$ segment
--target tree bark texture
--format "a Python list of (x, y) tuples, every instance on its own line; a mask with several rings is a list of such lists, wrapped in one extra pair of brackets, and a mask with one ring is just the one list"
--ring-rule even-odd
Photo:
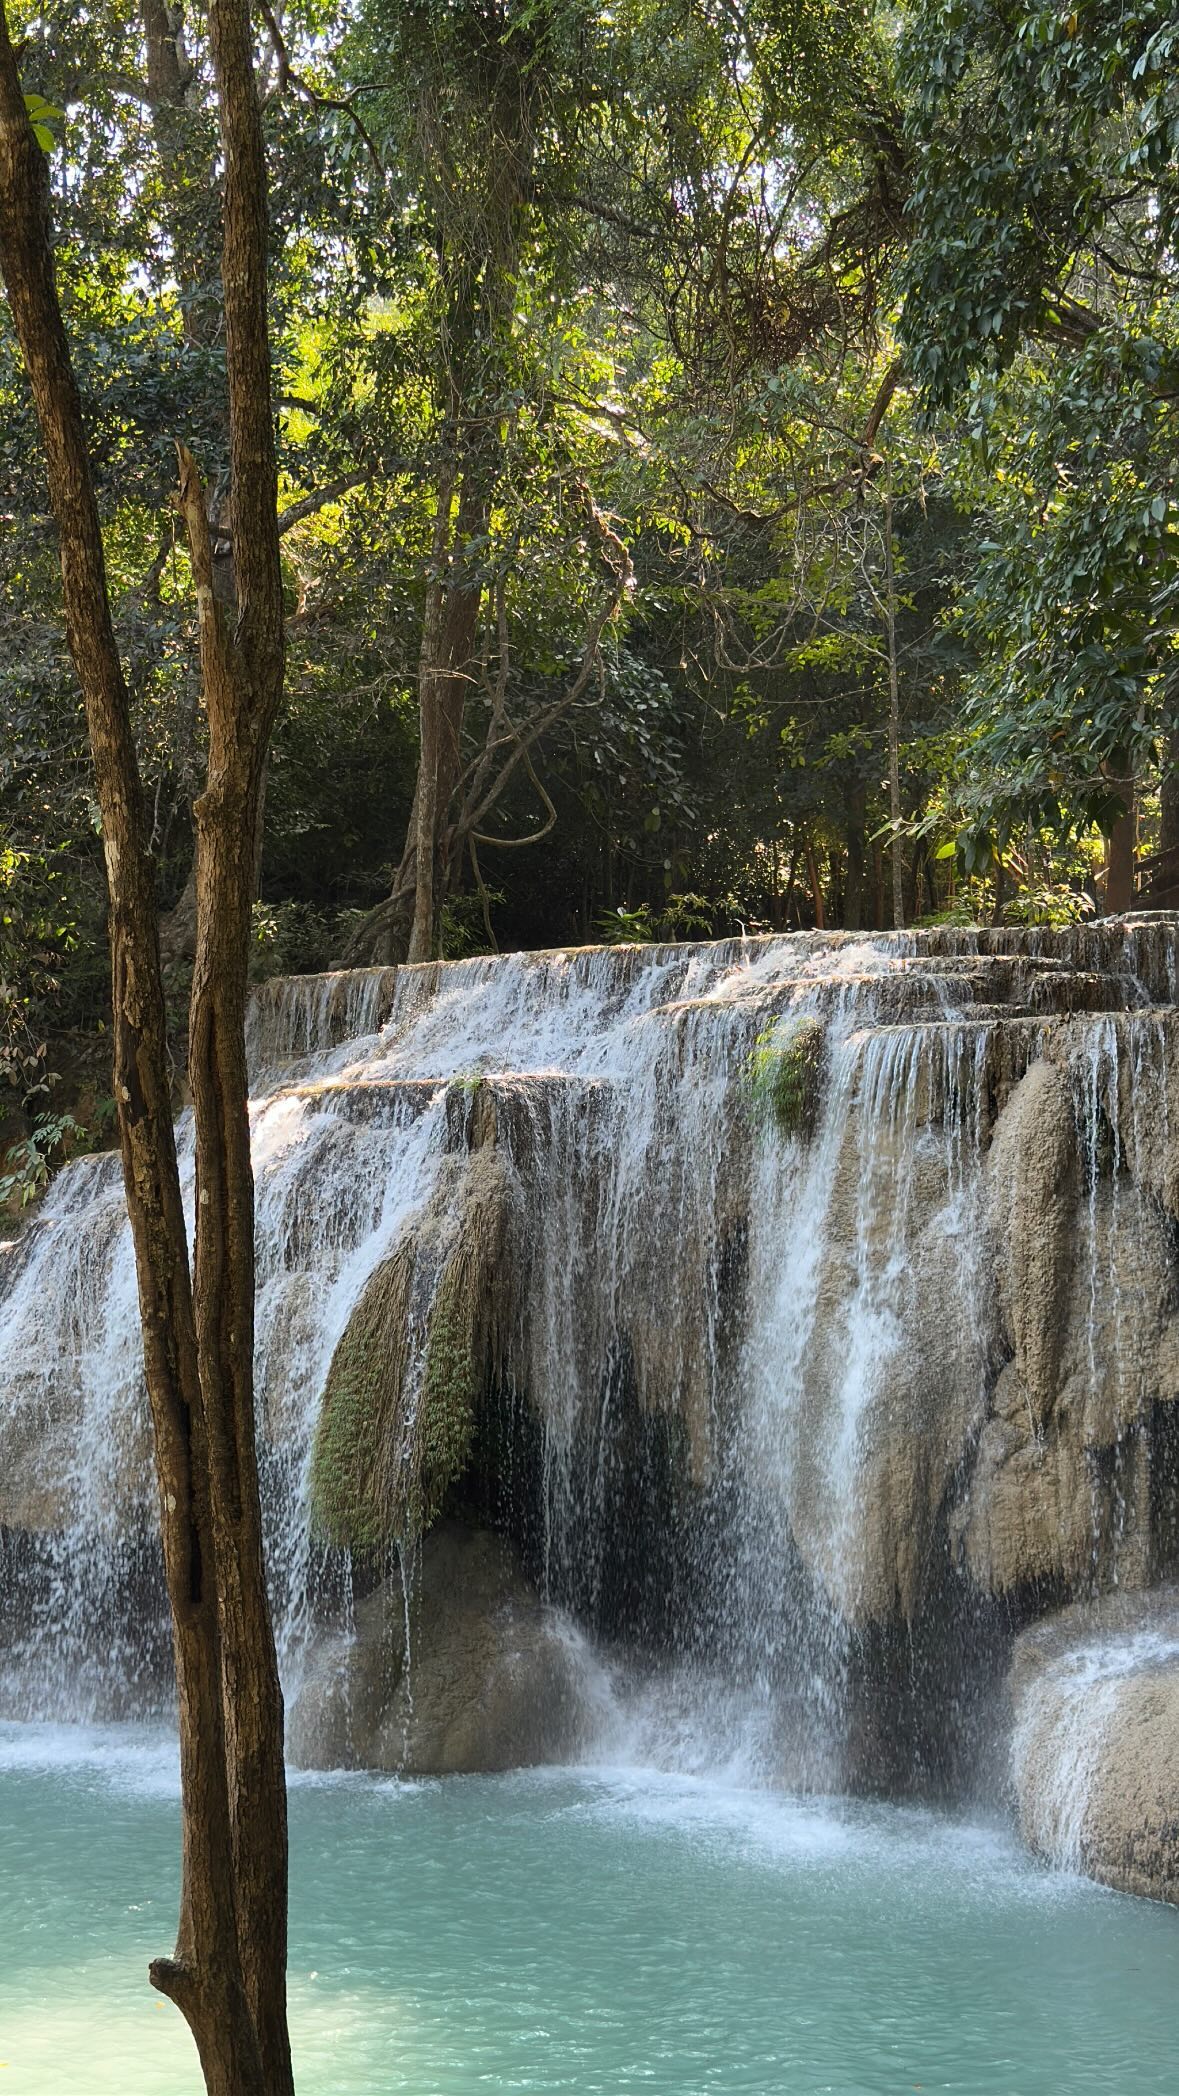
[(1135, 897), (1136, 807), (1133, 780), (1124, 781), (1125, 799), (1124, 813), (1114, 820), (1107, 834), (1107, 864), (1104, 899), (1104, 914), (1117, 915), (1133, 910)]
[(419, 670), (420, 754), (407, 856), (412, 862), (414, 905), (407, 957), (412, 962), (434, 959), (439, 950), (441, 912), (451, 875), (448, 833), (451, 804), (461, 772), (462, 732), (477, 635), (483, 583), (466, 571), (466, 549), (471, 539), (486, 528), (486, 508), (468, 471), (462, 478), (456, 506), (452, 478), (448, 475), (439, 489), (432, 576), (428, 587)]
[[(175, 1955), (152, 1964), (152, 1982), (178, 2004), (192, 2028), (210, 2096), (286, 2096), (292, 2085), (285, 2016), (286, 1834), (281, 1702), (264, 1578), (252, 1393), (253, 1201), (246, 1108), (244, 1013), (255, 808), (282, 677), (282, 618), (265, 302), (266, 190), (247, 7), (239, 0), (211, 0), (210, 32), (220, 95), (225, 165), (225, 305), (236, 526), (241, 535), (239, 627), (229, 642), (198, 554), (209, 535), (203, 504), (194, 542), (203, 666), (210, 720), (210, 778), (198, 810), (198, 947), (192, 1018), (198, 1190), (195, 1261), (191, 1276), (174, 1141), (154, 883), (126, 686), (112, 627), (101, 536), (81, 409), (54, 283), (47, 164), (28, 123), (16, 60), (0, 0), (0, 262), (42, 432), (50, 497), (59, 531), (67, 635), (86, 709), (101, 814), (110, 900), (115, 1098), (136, 1261), (178, 1691), (182, 1790), (182, 1889)], [(194, 473), (186, 460), (181, 497), (191, 529)]]
[(886, 580), (886, 617), (889, 684), (888, 739), (890, 821), (893, 828), (890, 849), (892, 881), (892, 920), (894, 929), (903, 929), (905, 920), (903, 889), (903, 858), (899, 828), (901, 819), (898, 656), (897, 649), (895, 572), (892, 493), (889, 487), (884, 497), (884, 533)]
[(207, 509), (193, 461), (182, 452), (179, 501), (190, 533), (209, 738), (207, 785), (196, 805), (197, 936), (189, 1025), (189, 1076), (196, 1130), (195, 1310), (199, 1367), (209, 1415), (217, 1424), (209, 1448), (215, 1537), (221, 1578), (222, 1644), (230, 1800), (242, 1972), (269, 2096), (293, 2087), (286, 2016), (287, 1831), (282, 1702), (265, 1576), (254, 1417), (254, 1199), (247, 1102), (245, 1015), (255, 848), (269, 741), (283, 691), (284, 631), (267, 303), (267, 180), (248, 0), (209, 0), (209, 38), (217, 86), (224, 174), (222, 266), (230, 430), (230, 507), (237, 599), (233, 631), (215, 591)]

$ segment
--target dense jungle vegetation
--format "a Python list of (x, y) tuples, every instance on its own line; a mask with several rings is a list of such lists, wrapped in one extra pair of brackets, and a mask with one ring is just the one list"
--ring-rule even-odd
[[(287, 620), (286, 695), (269, 762), (255, 920), (257, 974), (591, 940), (696, 937), (793, 926), (878, 927), (931, 919), (1050, 923), (1166, 897), (1179, 875), (1179, 527), (1179, 16), (1159, 0), (863, 0), (298, 0), (255, 10), (271, 185), (271, 307)], [(197, 457), (207, 487), (215, 592), (233, 606), (235, 557), (227, 488), (218, 149), (203, 12), (168, 0), (9, 8), (53, 191), (59, 286), (91, 434), (121, 649), (133, 695), (178, 1028), (192, 943), (192, 800), (205, 766), (193, 579), (174, 495), (178, 439)], [(56, 548), (24, 370), (0, 307), (0, 1121), (11, 1150), (3, 1192), (18, 1199), (65, 1148), (103, 1139), (110, 1120), (102, 851), (82, 710), (64, 642)]]

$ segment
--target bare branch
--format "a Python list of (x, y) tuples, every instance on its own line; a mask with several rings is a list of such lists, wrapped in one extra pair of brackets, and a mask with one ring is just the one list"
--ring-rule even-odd
[(322, 93), (292, 66), (287, 45), (274, 11), (268, 0), (260, 0), (260, 8), (278, 65), (276, 92), (281, 94), (288, 86), (313, 107), (346, 115), (362, 140), (377, 173), (383, 178), (385, 173), (384, 163), (370, 131), (354, 105), (353, 97), (336, 97)]
[(340, 476), (320, 489), (296, 501), (280, 513), (278, 523), (279, 537), (283, 536), (299, 523), (317, 514), (355, 488), (369, 484), (372, 477), (367, 470), (360, 469)]
[[(633, 582), (633, 567), (627, 547), (614, 531), (583, 482), (578, 485), (604, 557), (612, 573), (612, 585), (591, 620), (577, 672), (562, 696), (525, 728), (514, 727), (501, 703), (499, 716), (507, 732), (497, 736), (490, 732), (454, 831), (458, 837), (507, 848), (519, 848), (547, 834), (556, 821), (556, 809), (531, 764), (530, 752), (543, 735), (582, 697), (596, 669), (600, 669), (600, 642), (607, 623), (614, 617)], [(501, 839), (487, 833), (480, 828), (521, 762), (547, 809), (547, 821), (542, 829), (519, 839)], [(511, 753), (490, 785), (485, 785), (495, 752), (506, 747)]]

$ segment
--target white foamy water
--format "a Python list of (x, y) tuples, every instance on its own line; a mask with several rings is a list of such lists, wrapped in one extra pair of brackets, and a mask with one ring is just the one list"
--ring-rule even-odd
[(1128, 1635), (1098, 1637), (1078, 1645), (1043, 1667), (1023, 1695), (1011, 1743), (1012, 1779), (1024, 1800), (1029, 1833), (1038, 1851), (1063, 1870), (1080, 1871), (1085, 1868), (1087, 1825), (1103, 1760), (1127, 1685), (1152, 1669), (1173, 1664), (1179, 1657), (1179, 1637), (1160, 1630), (1144, 1630)]

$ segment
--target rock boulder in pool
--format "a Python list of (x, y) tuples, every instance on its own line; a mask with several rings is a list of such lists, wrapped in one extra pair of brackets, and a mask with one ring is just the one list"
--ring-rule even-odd
[(585, 1732), (587, 1707), (580, 1643), (560, 1615), (542, 1602), (507, 1544), (486, 1531), (446, 1521), (425, 1537), (410, 1590), (407, 1668), (406, 1598), (397, 1575), (356, 1605), (354, 1637), (329, 1640), (319, 1647), (293, 1702), (288, 1729), (291, 1757), (303, 1766), (372, 1768), (416, 1775), (492, 1771), (565, 1759), (575, 1754)]
[(1013, 1706), (1012, 1771), (1022, 1831), (1032, 1849), (1063, 1866), (1078, 1869), (1117, 1889), (1179, 1904), (1179, 1588), (1126, 1594), (1068, 1608), (1019, 1638), (1009, 1679)]

